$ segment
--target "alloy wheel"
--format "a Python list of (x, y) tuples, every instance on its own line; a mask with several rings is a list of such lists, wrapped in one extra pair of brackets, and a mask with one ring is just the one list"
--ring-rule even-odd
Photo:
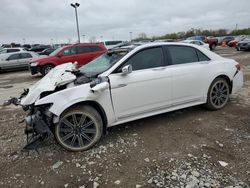
[(229, 88), (227, 83), (223, 80), (220, 80), (216, 82), (215, 83), (212, 88), (211, 91), (210, 95), (211, 103), (217, 108), (221, 108), (227, 103), (229, 96)]
[(61, 142), (68, 147), (78, 149), (84, 148), (91, 144), (94, 140), (97, 132), (97, 129), (94, 121), (91, 117), (84, 113), (77, 112), (68, 114), (61, 119), (59, 123), (58, 131), (59, 131), (58, 135)]

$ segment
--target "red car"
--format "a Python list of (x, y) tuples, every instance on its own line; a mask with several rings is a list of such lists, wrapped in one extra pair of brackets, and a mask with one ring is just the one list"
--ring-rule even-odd
[(53, 52), (47, 57), (40, 58), (32, 60), (30, 64), (30, 70), (32, 75), (36, 74), (40, 72), (43, 76), (45, 75), (54, 67), (61, 64), (71, 62), (78, 62), (79, 67), (88, 63), (92, 60), (103, 54), (107, 52), (107, 50), (104, 45), (100, 44), (82, 43), (84, 44), (77, 44), (66, 46), (63, 47), (58, 49)]
[(227, 43), (229, 44), (226, 44), (230, 47), (236, 47), (239, 42), (245, 39), (245, 37), (238, 37), (233, 40)]

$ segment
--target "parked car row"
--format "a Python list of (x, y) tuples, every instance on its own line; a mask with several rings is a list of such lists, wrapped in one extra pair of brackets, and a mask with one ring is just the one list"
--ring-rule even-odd
[(43, 76), (47, 74), (50, 70), (56, 66), (64, 63), (73, 62), (77, 62), (79, 67), (86, 64), (92, 60), (106, 52), (108, 50), (101, 44), (97, 44), (85, 43), (83, 44), (79, 44), (71, 45), (59, 48), (53, 52), (47, 57), (46, 57), (35, 59), (34, 58), (32, 62), (30, 62), (30, 70), (32, 75), (39, 73), (41, 73)]

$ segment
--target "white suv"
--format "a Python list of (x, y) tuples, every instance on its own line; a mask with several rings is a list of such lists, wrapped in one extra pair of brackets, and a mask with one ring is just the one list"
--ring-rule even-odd
[[(69, 63), (58, 66), (53, 69), (43, 78), (29, 89), (24, 92), (20, 98), (14, 101), (14, 103), (20, 103), (27, 112), (26, 122), (29, 127), (26, 133), (32, 133), (42, 141), (49, 137), (51, 128), (53, 128), (55, 137), (61, 146), (71, 151), (80, 151), (89, 149), (99, 141), (102, 135), (108, 127), (150, 116), (196, 105), (205, 104), (207, 108), (214, 110), (218, 110), (224, 107), (228, 101), (230, 94), (238, 91), (243, 86), (243, 75), (239, 64), (233, 60), (224, 58), (202, 47), (196, 45), (179, 43), (152, 43), (132, 48), (118, 48), (103, 55), (77, 70), (75, 64)], [(30, 150), (37, 144), (38, 140), (35, 139), (25, 147)]]
[(27, 51), (23, 48), (4, 48), (0, 50), (0, 54), (11, 53), (18, 52)]

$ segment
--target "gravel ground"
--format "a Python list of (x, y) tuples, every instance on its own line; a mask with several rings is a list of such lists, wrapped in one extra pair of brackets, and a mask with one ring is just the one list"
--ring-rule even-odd
[[(139, 120), (114, 127), (108, 129), (108, 134), (104, 136), (96, 147), (86, 152), (72, 153), (65, 151), (52, 140), (37, 151), (21, 152), (22, 148), (25, 144), (26, 139), (23, 133), (24, 123), (19, 123), (25, 115), (19, 107), (0, 107), (0, 187), (64, 187), (99, 188), (122, 187), (126, 188), (155, 187), (183, 187), (187, 188), (194, 187), (250, 187), (250, 110), (250, 52), (238, 52), (232, 48), (222, 48), (218, 47), (216, 51), (219, 55), (237, 60), (242, 66), (245, 81), (244, 87), (238, 95), (232, 95), (229, 104), (221, 111), (207, 111), (201, 106), (194, 107)], [(0, 102), (11, 96), (16, 96), (21, 92), (23, 87), (28, 87), (41, 77), (33, 77), (26, 71), (0, 73)]]

